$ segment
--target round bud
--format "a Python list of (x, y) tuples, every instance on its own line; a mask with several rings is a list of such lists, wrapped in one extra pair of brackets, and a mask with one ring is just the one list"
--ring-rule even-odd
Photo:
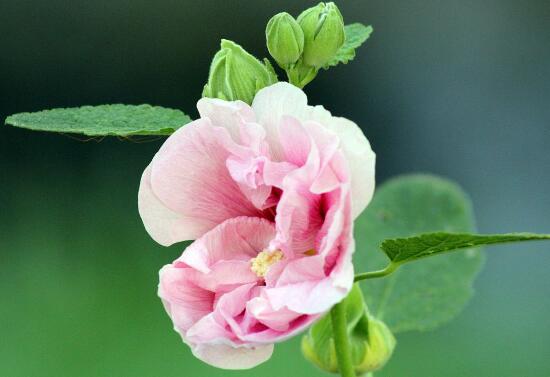
[(392, 354), (396, 344), (395, 338), (385, 323), (372, 317), (368, 318), (368, 334), (367, 339), (360, 343), (355, 345), (354, 364), (355, 370), (358, 375), (378, 370), (382, 368), (390, 358)]
[(304, 48), (302, 57), (305, 64), (313, 67), (320, 68), (326, 65), (336, 54), (339, 49), (343, 44), (345, 40), (344, 24), (342, 15), (337, 7), (333, 2), (327, 3), (320, 3), (316, 6), (308, 9), (301, 13), (297, 20), (303, 31), (304, 35)]
[(266, 40), (268, 49), (271, 55), (282, 69), (286, 69), (297, 61), (302, 54), (304, 46), (304, 35), (300, 26), (297, 22), (290, 14), (283, 12), (272, 17), (268, 23), (266, 29)]

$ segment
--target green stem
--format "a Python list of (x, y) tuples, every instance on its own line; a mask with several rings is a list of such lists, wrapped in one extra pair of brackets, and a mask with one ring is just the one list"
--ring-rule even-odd
[(342, 377), (356, 377), (351, 354), (350, 343), (348, 338), (347, 327), (345, 302), (340, 302), (331, 309), (331, 315), (332, 325), (335, 347), (339, 370)]
[(354, 281), (357, 282), (363, 280), (377, 278), (386, 276), (394, 272), (399, 267), (399, 263), (390, 263), (387, 267), (381, 270), (374, 271), (362, 273), (360, 273), (356, 275)]

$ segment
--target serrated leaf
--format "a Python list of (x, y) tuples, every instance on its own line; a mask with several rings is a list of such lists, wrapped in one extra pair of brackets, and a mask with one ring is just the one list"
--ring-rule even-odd
[(386, 254), (393, 263), (404, 263), (430, 256), (439, 255), (443, 253), (461, 249), (486, 245), (525, 241), (544, 240), (550, 240), (550, 235), (545, 235), (529, 233), (515, 233), (505, 234), (483, 235), (464, 233), (458, 233), (434, 232), (407, 238), (388, 239), (383, 242), (380, 247)]
[(337, 52), (335, 56), (324, 68), (327, 69), (331, 66), (335, 66), (341, 63), (346, 64), (350, 61), (353, 60), (356, 54), (355, 50), (368, 39), (373, 31), (372, 26), (366, 26), (360, 23), (354, 23), (345, 26), (345, 41), (341, 48)]
[(75, 108), (60, 108), (30, 113), (21, 113), (9, 116), (4, 123), (14, 126), (39, 131), (83, 134), (89, 136), (118, 136), (141, 135), (168, 135), (192, 120), (179, 110), (147, 105), (132, 105), (114, 104), (112, 105), (86, 106)]
[[(412, 236), (421, 233), (440, 231), (451, 232), (474, 232), (474, 220), (469, 200), (463, 191), (455, 184), (447, 180), (427, 175), (410, 175), (393, 179), (379, 187), (373, 200), (364, 213), (356, 220), (355, 227), (356, 249), (354, 256), (356, 271), (374, 270), (386, 267), (388, 259), (378, 248), (384, 239)], [(403, 266), (392, 274), (382, 279), (374, 279), (360, 282), (369, 309), (375, 317), (384, 320), (393, 332), (432, 329), (450, 320), (461, 311), (472, 294), (472, 283), (480, 268), (484, 259), (481, 250), (465, 249), (464, 251), (443, 255), (437, 258), (429, 258), (421, 262)]]

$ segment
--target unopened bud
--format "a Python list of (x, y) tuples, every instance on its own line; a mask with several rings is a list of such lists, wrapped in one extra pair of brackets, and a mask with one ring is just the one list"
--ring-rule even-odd
[(382, 368), (390, 358), (392, 354), (396, 344), (395, 338), (385, 323), (372, 317), (368, 319), (368, 332), (367, 339), (359, 343), (355, 344), (354, 363), (355, 370), (358, 375), (378, 370)]
[(283, 12), (272, 17), (268, 23), (266, 29), (266, 40), (268, 49), (271, 55), (282, 69), (287, 69), (299, 59), (302, 54), (304, 46), (304, 35), (300, 26), (297, 22), (290, 14)]
[[(362, 293), (359, 287), (356, 283), (351, 291), (341, 304), (345, 306), (347, 329), (351, 355), (354, 368), (357, 375), (361, 375), (378, 370), (384, 366), (391, 356), (396, 344), (396, 340), (386, 324), (370, 315), (367, 310)], [(323, 370), (335, 373), (339, 371), (331, 317), (330, 313), (324, 317), (312, 326), (307, 334), (303, 336), (301, 346), (305, 358)]]
[(345, 40), (344, 24), (342, 15), (337, 7), (333, 2), (327, 3), (320, 3), (316, 6), (308, 9), (301, 13), (297, 20), (303, 31), (304, 35), (304, 48), (302, 57), (305, 64), (313, 67), (320, 68), (327, 64), (336, 54), (339, 49), (343, 44)]
[(208, 81), (203, 90), (202, 97), (217, 98), (231, 101), (240, 100), (250, 104), (257, 92), (264, 87), (268, 86), (277, 82), (277, 78), (275, 72), (267, 60), (264, 64), (247, 52), (240, 45), (228, 40), (221, 40), (221, 48), (214, 57), (210, 68)]

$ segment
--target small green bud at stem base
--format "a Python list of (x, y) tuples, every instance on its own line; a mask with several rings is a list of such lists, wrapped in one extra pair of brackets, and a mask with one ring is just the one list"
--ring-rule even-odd
[(302, 339), (302, 351), (305, 358), (323, 370), (334, 373), (339, 373), (345, 377), (349, 377), (377, 371), (383, 367), (391, 357), (396, 344), (395, 338), (386, 324), (370, 315), (367, 308), (360, 288), (356, 283), (346, 298), (332, 308), (330, 313), (313, 325)]

